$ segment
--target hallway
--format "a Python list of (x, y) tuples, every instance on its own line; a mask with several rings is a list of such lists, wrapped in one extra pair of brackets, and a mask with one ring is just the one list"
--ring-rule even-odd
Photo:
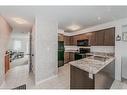
[(70, 87), (69, 83), (70, 85), (70, 68), (69, 70), (70, 66), (69, 64), (65, 64), (64, 66), (58, 68), (58, 75), (50, 79), (43, 82), (38, 85), (31, 85), (33, 84), (31, 79), (31, 77), (27, 83), (27, 89), (69, 89)]
[(67, 64), (62, 67), (60, 67), (58, 71), (59, 71), (58, 75), (55, 77), (40, 84), (35, 86), (34, 83), (34, 81), (32, 77), (32, 74), (29, 75), (28, 70), (28, 65), (23, 65), (15, 67), (9, 70), (7, 74), (6, 75), (6, 79), (5, 81), (0, 88), (1, 89), (12, 89), (18, 87), (18, 86), (26, 84), (26, 88), (29, 89), (69, 89), (69, 75), (70, 77), (69, 65)]
[(8, 71), (5, 77), (5, 81), (0, 88), (1, 89), (12, 89), (21, 85), (26, 84), (28, 77), (29, 73), (28, 72), (28, 64), (26, 65), (17, 66), (13, 68)]

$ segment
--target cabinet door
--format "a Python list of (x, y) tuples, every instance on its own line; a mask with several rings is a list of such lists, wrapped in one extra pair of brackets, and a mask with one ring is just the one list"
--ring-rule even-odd
[(89, 42), (91, 46), (95, 46), (96, 44), (96, 34), (95, 36), (96, 33), (95, 32), (91, 32), (91, 34), (89, 38), (90, 41)]
[(75, 54), (74, 53), (70, 53), (70, 60), (68, 61), (74, 61), (75, 59)]
[(70, 68), (70, 89), (94, 89), (94, 83), (95, 85), (94, 80), (94, 76), (93, 74), (93, 79), (89, 78), (89, 73), (78, 68), (71, 65)]
[(68, 63), (70, 59), (70, 57), (69, 52), (65, 52), (64, 55), (64, 63)]
[(64, 36), (64, 45), (70, 45), (70, 37), (68, 36)]
[(115, 44), (115, 28), (111, 28), (103, 30), (105, 31), (104, 41), (104, 45), (107, 46), (114, 46)]
[(70, 45), (74, 45), (74, 40), (73, 36), (70, 36)]
[(96, 46), (103, 46), (104, 44), (104, 30), (102, 30), (95, 32), (96, 34), (95, 33), (96, 37)]

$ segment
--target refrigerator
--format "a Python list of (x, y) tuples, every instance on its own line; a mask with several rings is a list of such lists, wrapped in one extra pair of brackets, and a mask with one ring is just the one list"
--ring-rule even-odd
[(64, 66), (64, 41), (58, 41), (58, 67)]

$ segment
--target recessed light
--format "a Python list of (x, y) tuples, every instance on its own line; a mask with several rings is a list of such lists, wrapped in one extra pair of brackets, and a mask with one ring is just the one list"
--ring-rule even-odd
[(68, 26), (67, 28), (74, 31), (80, 29), (80, 26), (78, 25), (70, 25), (72, 26)]
[(16, 23), (21, 24), (27, 24), (29, 22), (21, 18), (14, 17), (14, 18), (11, 19), (14, 20)]
[(100, 15), (99, 17), (97, 17), (98, 20), (102, 20), (101, 19)]

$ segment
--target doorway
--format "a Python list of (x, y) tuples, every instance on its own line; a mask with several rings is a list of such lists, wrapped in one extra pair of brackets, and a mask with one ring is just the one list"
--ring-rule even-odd
[(30, 51), (29, 53), (30, 48), (29, 50), (30, 46), (29, 45), (30, 41), (29, 40), (30, 36), (29, 34), (31, 33), (27, 32), (28, 33), (24, 32), (13, 32), (11, 35), (10, 41), (9, 42), (7, 51), (6, 51), (9, 56), (9, 61), (10, 59), (9, 65), (9, 69), (12, 69), (18, 66), (25, 65), (27, 65), (29, 63), (30, 59), (29, 60), (30, 56), (29, 58), (30, 54), (29, 55)]

